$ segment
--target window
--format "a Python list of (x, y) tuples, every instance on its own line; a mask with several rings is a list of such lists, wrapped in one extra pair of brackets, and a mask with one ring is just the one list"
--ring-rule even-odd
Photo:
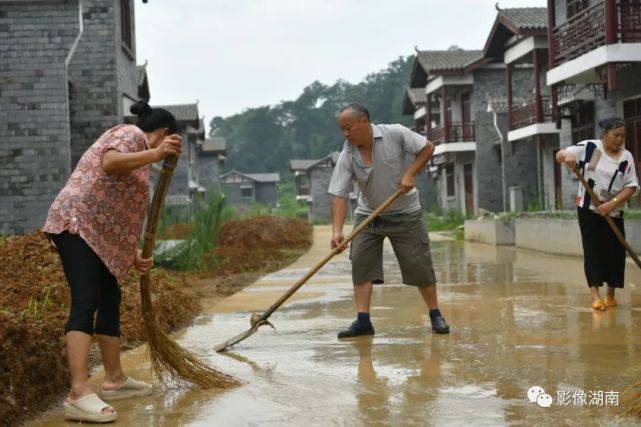
[(132, 49), (132, 38), (131, 21), (131, 17), (130, 0), (121, 0), (120, 4), (121, 8), (121, 34), (122, 42), (125, 47), (131, 51)]
[(243, 185), (240, 190), (241, 192), (241, 197), (246, 198), (251, 198), (253, 195), (253, 189), (251, 186), (247, 186)]
[(593, 101), (579, 101), (572, 104), (571, 108), (572, 120), (572, 142), (574, 144), (587, 139), (592, 139), (596, 137), (594, 130), (595, 110)]
[(589, 6), (589, 0), (567, 0), (567, 6), (566, 10), (567, 14), (567, 20), (578, 14)]
[(455, 191), (454, 166), (453, 164), (447, 164), (445, 168), (446, 174), (446, 192), (447, 196), (453, 196), (455, 195)]

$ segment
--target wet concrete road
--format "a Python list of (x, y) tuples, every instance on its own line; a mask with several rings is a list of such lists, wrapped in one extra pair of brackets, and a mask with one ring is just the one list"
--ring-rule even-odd
[[(257, 425), (542, 425), (628, 425), (638, 421), (619, 417), (614, 409), (616, 394), (641, 377), (641, 274), (629, 265), (625, 290), (618, 295), (620, 308), (601, 313), (592, 312), (580, 259), (547, 255), (510, 248), (443, 240), (431, 242), (437, 272), (441, 310), (453, 329), (447, 337), (430, 333), (427, 312), (416, 289), (400, 285), (400, 274), (390, 247), (385, 252), (386, 284), (375, 286), (372, 313), (376, 337), (337, 341), (336, 332), (350, 323), (354, 316), (349, 262), (345, 253), (335, 259), (297, 293), (297, 298), (271, 316), (278, 332), (265, 328), (224, 355), (211, 352), (211, 346), (247, 328), (250, 312), (265, 309), (328, 250), (329, 228), (316, 227), (314, 248), (286, 270), (270, 275), (212, 308), (198, 318), (196, 324), (179, 335), (180, 341), (216, 367), (248, 382), (233, 390), (215, 392), (177, 386), (145, 398), (115, 403), (121, 425), (209, 425), (234, 426)], [(123, 357), (128, 372), (137, 377), (153, 380), (142, 347)], [(549, 409), (530, 402), (526, 394), (531, 386), (540, 386), (552, 397)], [(59, 411), (38, 425), (58, 425), (63, 421)], [(575, 398), (559, 406), (559, 397), (573, 393)], [(600, 405), (591, 393), (608, 396)]]

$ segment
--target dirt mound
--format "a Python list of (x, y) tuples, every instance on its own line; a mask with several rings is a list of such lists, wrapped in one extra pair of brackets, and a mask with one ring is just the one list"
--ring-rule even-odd
[[(59, 258), (42, 231), (9, 238), (0, 245), (0, 361), (0, 424), (14, 425), (25, 418), (45, 409), (66, 392), (69, 385), (69, 374), (65, 359), (64, 328), (70, 303), (69, 291)], [(222, 281), (226, 278), (246, 277), (245, 273), (271, 271), (291, 261), (312, 244), (312, 226), (299, 220), (276, 217), (259, 217), (247, 220), (227, 222), (222, 228), (219, 246), (212, 255), (217, 268), (201, 273)], [(153, 300), (162, 326), (167, 330), (179, 328), (189, 323), (200, 311), (198, 294), (191, 289), (193, 273), (180, 274), (155, 268), (152, 272)], [(124, 348), (135, 346), (144, 340), (140, 310), (140, 300), (137, 273), (131, 272), (122, 285), (121, 322), (122, 335), (121, 340)], [(216, 287), (212, 292), (226, 296), (240, 289), (251, 282), (245, 279), (240, 283), (230, 280), (231, 285)], [(174, 228), (175, 233), (185, 233), (189, 225)]]
[(193, 225), (188, 223), (178, 223), (171, 225), (162, 231), (158, 233), (157, 240), (176, 239), (188, 239), (193, 229)]
[[(52, 250), (48, 240), (41, 231), (22, 236), (12, 237), (0, 246), (0, 347), (0, 419), (11, 424), (29, 413), (45, 408), (68, 387), (69, 375), (65, 362), (64, 329), (70, 303), (69, 291), (58, 255)], [(184, 286), (184, 278), (159, 270), (152, 273), (154, 300), (158, 311), (162, 307), (160, 322), (167, 331), (187, 324), (199, 311), (198, 301), (178, 289)], [(137, 275), (132, 272), (123, 283), (121, 317), (123, 347), (131, 347), (143, 342), (142, 321), (139, 308), (140, 300)]]
[(252, 219), (236, 221), (229, 221), (224, 224), (221, 230), (220, 237), (220, 242), (222, 246), (229, 246), (238, 245), (250, 249), (259, 246), (263, 248), (272, 247), (276, 247), (283, 248), (288, 246), (297, 247), (311, 244), (311, 224), (299, 220), (290, 218), (269, 216), (261, 216)]
[(308, 223), (296, 219), (268, 216), (260, 216), (252, 219), (226, 222), (221, 229), (220, 242), (214, 252), (217, 262), (215, 272), (221, 274), (236, 274), (262, 270), (283, 259), (287, 259), (289, 251), (298, 253), (301, 249), (310, 247), (312, 240), (312, 226)]

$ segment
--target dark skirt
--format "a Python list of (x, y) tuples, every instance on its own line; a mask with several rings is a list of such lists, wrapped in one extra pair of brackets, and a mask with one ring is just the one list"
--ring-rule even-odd
[[(618, 240), (616, 236), (604, 218), (600, 215), (586, 208), (578, 208), (578, 219), (581, 232), (584, 256), (584, 269), (588, 287), (599, 287), (606, 283), (611, 287), (623, 288), (624, 282), (626, 252), (625, 248)], [(622, 217), (611, 217), (613, 221), (623, 236), (625, 236), (624, 221)]]

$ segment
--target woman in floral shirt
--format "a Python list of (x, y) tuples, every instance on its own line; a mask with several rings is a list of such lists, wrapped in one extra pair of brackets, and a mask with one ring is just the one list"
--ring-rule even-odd
[(99, 343), (105, 369), (105, 379), (98, 391), (105, 400), (113, 400), (150, 394), (151, 386), (127, 376), (122, 371), (119, 355), (120, 322), (119, 318), (120, 300), (119, 284), (133, 265), (142, 274), (148, 273), (152, 265), (151, 259), (143, 259), (138, 248), (149, 197), (150, 165), (172, 155), (180, 155), (182, 142), (177, 133), (177, 120), (167, 110), (151, 108), (146, 102), (138, 102), (131, 107), (131, 112), (138, 117), (136, 125), (118, 125), (106, 131), (82, 156), (67, 183), (53, 202), (43, 229), (56, 245), (70, 289), (72, 301), (69, 318), (65, 328), (68, 358), (72, 377), (71, 389), (64, 406), (67, 419), (101, 422), (114, 421), (117, 416), (115, 410), (94, 393), (88, 381), (88, 357), (94, 333)]

